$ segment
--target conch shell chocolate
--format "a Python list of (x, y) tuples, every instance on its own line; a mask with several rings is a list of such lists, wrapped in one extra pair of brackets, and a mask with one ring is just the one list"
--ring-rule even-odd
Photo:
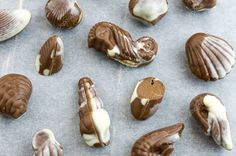
[(51, 37), (45, 42), (36, 58), (36, 60), (35, 64), (37, 72), (42, 75), (47, 76), (51, 75), (60, 71), (63, 66), (64, 47), (63, 43), (60, 37), (59, 37), (55, 35)]
[(83, 15), (82, 10), (76, 1), (70, 2), (70, 0), (49, 0), (46, 5), (45, 8), (45, 10), (46, 16), (49, 22), (53, 25), (60, 28), (64, 28), (68, 29), (72, 28), (76, 26), (81, 22)]
[(110, 129), (109, 131), (110, 124), (110, 120), (109, 115), (105, 109), (103, 109), (103, 103), (101, 99), (97, 96), (96, 91), (94, 87), (94, 85), (91, 79), (85, 77), (85, 78), (80, 79), (79, 84), (79, 102), (80, 130), (81, 134), (85, 141), (89, 146), (99, 147), (103, 147), (108, 145), (110, 141)]
[(136, 86), (130, 101), (131, 107), (131, 112), (134, 117), (139, 120), (144, 120), (148, 118), (153, 115), (156, 111), (163, 98), (165, 92), (165, 88), (163, 83), (158, 79), (152, 77), (148, 77), (138, 82)]
[(32, 92), (32, 85), (30, 80), (25, 76), (17, 74), (9, 74), (0, 78), (0, 113), (10, 116), (14, 118), (18, 118), (22, 115), (27, 111), (27, 108), (28, 102)]
[(99, 51), (106, 53), (108, 57), (113, 59), (121, 63), (130, 67), (137, 67), (141, 65), (149, 63), (155, 58), (157, 51), (157, 44), (154, 39), (153, 39), (149, 37), (142, 37), (137, 40), (138, 41), (133, 41), (129, 33), (114, 24), (106, 22), (101, 22), (99, 23), (98, 23), (90, 30), (88, 38), (88, 45), (90, 48), (94, 48)]
[(168, 10), (168, 4), (167, 0), (130, 0), (129, 5), (129, 10), (132, 15), (139, 20), (146, 24), (153, 25), (154, 25), (164, 16), (165, 16)]
[(195, 11), (201, 11), (208, 10), (216, 6), (217, 0), (183, 0), (184, 5), (188, 8)]
[(206, 135), (211, 136), (217, 144), (222, 146), (226, 149), (228, 150), (232, 150), (233, 146), (232, 140), (231, 138), (231, 134), (229, 122), (227, 118), (226, 109), (222, 102), (221, 101), (218, 97), (212, 94), (208, 93), (204, 93), (197, 96), (192, 100), (190, 106), (190, 110), (194, 118), (196, 119), (203, 129)]
[(42, 129), (34, 134), (32, 144), (34, 151), (34, 155), (32, 156), (63, 156), (63, 147), (59, 144), (55, 138), (55, 137), (52, 131), (48, 129)]
[(187, 41), (186, 46), (186, 52), (188, 60), (189, 66), (193, 74), (197, 76), (197, 77), (206, 81), (212, 80), (216, 80), (224, 78), (231, 70), (234, 65), (235, 61), (235, 53), (231, 45), (224, 40), (218, 37), (211, 35), (203, 33), (198, 33), (196, 34), (195, 34)]
[(182, 134), (182, 132), (184, 128), (184, 124), (183, 123), (180, 123), (167, 127), (151, 132), (143, 136), (136, 141), (133, 146), (132, 149), (131, 155), (134, 156), (170, 156), (174, 150), (174, 145), (177, 140), (179, 140)]

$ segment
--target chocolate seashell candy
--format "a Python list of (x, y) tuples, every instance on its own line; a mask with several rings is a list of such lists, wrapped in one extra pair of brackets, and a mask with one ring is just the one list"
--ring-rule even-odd
[(216, 80), (224, 78), (232, 69), (234, 65), (235, 61), (235, 53), (232, 47), (229, 43), (222, 39), (218, 37), (209, 34), (201, 33), (197, 33), (192, 36), (187, 42), (185, 47), (189, 66), (193, 74), (197, 76), (197, 77), (206, 81), (212, 80)]
[(217, 144), (222, 146), (226, 149), (228, 150), (232, 150), (233, 146), (233, 142), (232, 141), (230, 127), (229, 122), (227, 118), (226, 109), (224, 105), (218, 97), (212, 94), (208, 93), (204, 93), (197, 96), (192, 100), (190, 106), (190, 110), (193, 116), (198, 122), (201, 126), (206, 135), (211, 136)]
[(148, 133), (137, 140), (133, 145), (131, 155), (134, 156), (170, 156), (174, 150), (174, 145), (176, 141), (180, 139), (181, 136), (184, 129), (184, 125), (183, 123), (180, 123), (173, 125)]
[(0, 113), (2, 113), (9, 116), (14, 118), (18, 118), (24, 114), (27, 110), (27, 108), (28, 102), (32, 92), (32, 86), (31, 82), (26, 76), (18, 74), (9, 74), (0, 78)]
[(189, 9), (193, 10), (194, 11), (203, 11), (211, 9), (215, 7), (217, 2), (217, 0), (183, 0), (184, 5)]
[(82, 10), (79, 5), (75, 0), (72, 2), (69, 1), (71, 0), (49, 0), (46, 5), (45, 8), (45, 10), (46, 16), (49, 22), (53, 25), (60, 28), (68, 29), (72, 28), (76, 26), (81, 22), (83, 15)]

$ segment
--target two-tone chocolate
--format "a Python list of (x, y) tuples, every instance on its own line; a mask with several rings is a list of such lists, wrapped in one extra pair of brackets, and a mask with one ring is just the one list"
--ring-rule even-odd
[(62, 42), (61, 38), (55, 35), (51, 37), (43, 44), (43, 45), (38, 55), (37, 55), (35, 64), (37, 72), (42, 75), (47, 76), (54, 74), (60, 71), (63, 66), (64, 48), (63, 42)]
[(9, 74), (0, 78), (0, 113), (2, 113), (9, 116), (14, 118), (18, 118), (22, 115), (27, 111), (27, 108), (28, 102), (32, 92), (32, 85), (30, 80), (25, 76), (18, 74)]
[(78, 86), (79, 86), (79, 106), (80, 126), (80, 130), (81, 134), (85, 141), (89, 146), (99, 147), (103, 147), (108, 145), (110, 141), (110, 129), (109, 131), (110, 124), (110, 120), (109, 115), (105, 109), (103, 107), (103, 103), (101, 99), (97, 96), (96, 91), (94, 87), (94, 85), (91, 79), (85, 77), (85, 78), (80, 79)]
[(147, 77), (137, 83), (137, 84), (132, 95), (130, 103), (131, 105), (131, 112), (134, 117), (139, 120), (144, 120), (152, 116), (157, 110), (163, 98), (165, 92), (165, 88), (164, 85), (159, 79), (151, 77)]
[(235, 61), (235, 53), (231, 45), (223, 39), (209, 34), (201, 33), (197, 33), (190, 37), (187, 42), (185, 47), (189, 66), (193, 74), (197, 76), (197, 77), (206, 81), (212, 80), (216, 80), (224, 78), (232, 69), (234, 65)]
[(183, 123), (180, 123), (167, 127), (151, 132), (143, 136), (136, 141), (133, 146), (132, 149), (131, 155), (134, 156), (170, 156), (174, 150), (175, 147), (174, 146), (175, 142), (180, 139), (181, 136), (184, 129), (184, 125)]
[(154, 25), (164, 16), (165, 16), (168, 10), (168, 4), (167, 0), (130, 0), (129, 5), (129, 10), (132, 15), (139, 20), (146, 24), (153, 25)]
[(208, 93), (204, 93), (197, 96), (192, 100), (190, 106), (190, 110), (194, 118), (196, 119), (203, 129), (206, 135), (211, 136), (217, 144), (222, 146), (226, 149), (228, 150), (232, 150), (233, 146), (232, 140), (231, 138), (231, 134), (229, 122), (227, 118), (226, 108), (218, 97), (212, 94)]
[(202, 11), (211, 9), (215, 7), (217, 2), (217, 0), (183, 0), (184, 5), (189, 9), (190, 9), (194, 11)]
[(63, 156), (63, 149), (62, 145), (60, 145), (55, 138), (55, 137), (52, 131), (48, 129), (42, 129), (34, 134), (32, 142), (32, 145), (34, 152), (33, 156)]
[(157, 51), (158, 47), (156, 41), (150, 37), (142, 37), (137, 40), (138, 41), (133, 41), (129, 33), (116, 25), (111, 23), (105, 22), (102, 22), (98, 23), (90, 30), (88, 38), (88, 44), (89, 48), (94, 48), (99, 51), (104, 52), (108, 57), (117, 61), (127, 66), (132, 67), (137, 67), (144, 64), (150, 63), (155, 57), (157, 53)]
[(83, 15), (82, 10), (79, 5), (75, 0), (72, 2), (69, 0), (49, 0), (46, 5), (45, 8), (46, 17), (51, 24), (57, 27), (62, 28), (68, 29), (72, 28), (76, 26), (81, 22)]

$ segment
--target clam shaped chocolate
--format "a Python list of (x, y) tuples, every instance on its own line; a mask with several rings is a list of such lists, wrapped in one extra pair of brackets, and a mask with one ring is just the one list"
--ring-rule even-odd
[(222, 146), (226, 149), (228, 150), (232, 150), (233, 146), (232, 140), (231, 138), (231, 134), (229, 122), (227, 118), (226, 109), (222, 102), (221, 101), (218, 97), (212, 94), (208, 93), (204, 93), (197, 96), (192, 100), (190, 106), (190, 110), (194, 118), (196, 119), (203, 129), (206, 135), (211, 136), (217, 144)]
[(0, 42), (3, 41), (4, 41), (13, 37), (22, 31), (29, 23), (31, 18), (31, 14), (28, 10), (22, 9), (17, 9), (13, 10), (0, 10)]
[(110, 141), (110, 129), (109, 131), (110, 124), (110, 120), (109, 115), (105, 109), (103, 107), (103, 103), (101, 99), (97, 96), (96, 91), (94, 87), (94, 85), (91, 79), (85, 77), (85, 78), (80, 79), (78, 86), (79, 86), (79, 105), (80, 127), (80, 131), (82, 136), (87, 144), (87, 145), (97, 147), (103, 147), (108, 145)]
[(60, 71), (63, 66), (64, 47), (61, 38), (55, 35), (51, 37), (45, 42), (36, 58), (36, 60), (35, 64), (37, 72), (42, 75), (47, 76), (54, 74)]
[(82, 10), (76, 1), (70, 2), (70, 0), (49, 0), (46, 5), (45, 8), (46, 17), (51, 24), (57, 27), (62, 28), (68, 29), (72, 28), (76, 26), (80, 23), (83, 16)]
[(231, 45), (224, 40), (218, 37), (211, 35), (203, 33), (199, 33), (195, 34), (187, 41), (186, 46), (186, 52), (189, 65), (190, 68), (193, 74), (197, 76), (197, 77), (206, 81), (212, 80), (216, 80), (224, 78), (231, 70), (235, 62), (235, 53)]
[(168, 4), (167, 0), (130, 0), (129, 5), (129, 10), (132, 15), (139, 20), (146, 24), (153, 25), (154, 25), (164, 16), (165, 16), (168, 10)]
[(167, 127), (151, 132), (143, 136), (136, 141), (133, 146), (132, 149), (131, 155), (134, 156), (170, 156), (174, 150), (174, 145), (177, 140), (179, 140), (182, 134), (184, 128), (184, 124), (183, 123), (180, 123)]
[(184, 5), (189, 9), (196, 11), (201, 11), (208, 10), (216, 6), (217, 0), (183, 0)]
[(10, 116), (14, 118), (17, 118), (24, 114), (27, 110), (27, 108), (28, 102), (32, 92), (32, 85), (30, 80), (26, 77), (22, 75), (16, 74), (9, 74), (0, 78), (0, 113)]
[(88, 38), (88, 44), (89, 48), (94, 48), (99, 51), (104, 52), (108, 57), (117, 61), (127, 66), (132, 67), (137, 67), (141, 65), (150, 63), (155, 57), (157, 53), (157, 48), (158, 48), (157, 44), (153, 38), (149, 37), (142, 37), (137, 40), (138, 41), (133, 41), (129, 33), (116, 25), (111, 23), (105, 22), (101, 22), (99, 23), (98, 23), (90, 30)]
[(34, 134), (32, 144), (34, 152), (34, 155), (32, 156), (63, 156), (63, 147), (59, 144), (55, 138), (55, 137), (52, 131), (48, 129), (44, 129), (39, 131)]

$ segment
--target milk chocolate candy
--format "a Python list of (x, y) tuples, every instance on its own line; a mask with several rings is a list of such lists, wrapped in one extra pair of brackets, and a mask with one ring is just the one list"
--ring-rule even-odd
[(54, 74), (60, 71), (63, 66), (64, 47), (63, 43), (60, 37), (59, 37), (55, 35), (51, 37), (45, 42), (36, 58), (36, 60), (35, 64), (37, 72), (42, 75), (47, 76)]
[(55, 138), (55, 137), (52, 131), (48, 129), (42, 129), (34, 134), (32, 144), (34, 152), (33, 156), (63, 156), (63, 147), (59, 144)]
[(229, 122), (227, 118), (226, 109), (222, 102), (221, 101), (218, 97), (212, 94), (208, 93), (204, 93), (197, 96), (192, 100), (190, 106), (190, 110), (193, 116), (198, 122), (201, 126), (206, 135), (211, 136), (217, 144), (222, 146), (226, 149), (228, 150), (232, 150), (233, 146), (231, 135)]
[(144, 78), (144, 79), (138, 82), (136, 86), (130, 101), (131, 105), (131, 112), (134, 117), (139, 120), (144, 120), (148, 118), (153, 115), (156, 111), (158, 107), (161, 102), (165, 92), (165, 88), (163, 83), (158, 79), (151, 77), (147, 77), (149, 78)]
[(208, 10), (216, 6), (217, 0), (183, 0), (184, 5), (189, 9), (193, 10), (194, 11), (201, 11)]
[(57, 27), (67, 29), (73, 28), (78, 25), (81, 21), (83, 14), (81, 9), (76, 0), (72, 0), (74, 1), (72, 2), (69, 0), (49, 0), (46, 5), (45, 8), (46, 17), (51, 24)]
[(235, 53), (232, 47), (229, 43), (222, 39), (218, 37), (211, 35), (203, 33), (198, 33), (196, 34), (195, 34), (187, 41), (186, 46), (186, 52), (189, 66), (193, 74), (197, 76), (197, 77), (206, 81), (212, 80), (212, 81), (224, 78), (231, 70), (234, 65), (235, 61)]
[(109, 116), (107, 112), (103, 107), (103, 103), (101, 99), (97, 96), (96, 91), (94, 87), (94, 85), (91, 79), (85, 77), (85, 78), (80, 79), (79, 84), (79, 106), (80, 126), (80, 130), (81, 134), (85, 141), (89, 146), (99, 147), (103, 147), (108, 145), (110, 140), (110, 133), (109, 129), (110, 125), (110, 120)]
[(171, 154), (174, 150), (174, 145), (177, 140), (179, 140), (182, 134), (182, 132), (184, 128), (184, 124), (183, 123), (180, 123), (167, 127), (151, 132), (143, 136), (136, 141), (133, 146), (132, 149), (131, 155), (134, 156), (170, 156)]
[(150, 25), (154, 25), (164, 16), (165, 16), (168, 10), (168, 4), (167, 0), (130, 0), (129, 5), (129, 10), (132, 15), (139, 20), (146, 24)]
[(27, 108), (28, 102), (32, 92), (32, 85), (30, 80), (25, 76), (17, 74), (9, 74), (0, 78), (0, 113), (2, 113), (9, 116), (14, 118), (18, 118), (22, 115), (27, 111)]
[(114, 24), (106, 22), (101, 22), (99, 23), (98, 23), (90, 30), (88, 38), (88, 45), (90, 48), (94, 48), (99, 51), (103, 52), (110, 58), (130, 67), (137, 67), (141, 65), (149, 63), (155, 58), (157, 51), (157, 44), (154, 39), (153, 39), (149, 37), (142, 37), (137, 40), (138, 41), (133, 41), (129, 33)]

